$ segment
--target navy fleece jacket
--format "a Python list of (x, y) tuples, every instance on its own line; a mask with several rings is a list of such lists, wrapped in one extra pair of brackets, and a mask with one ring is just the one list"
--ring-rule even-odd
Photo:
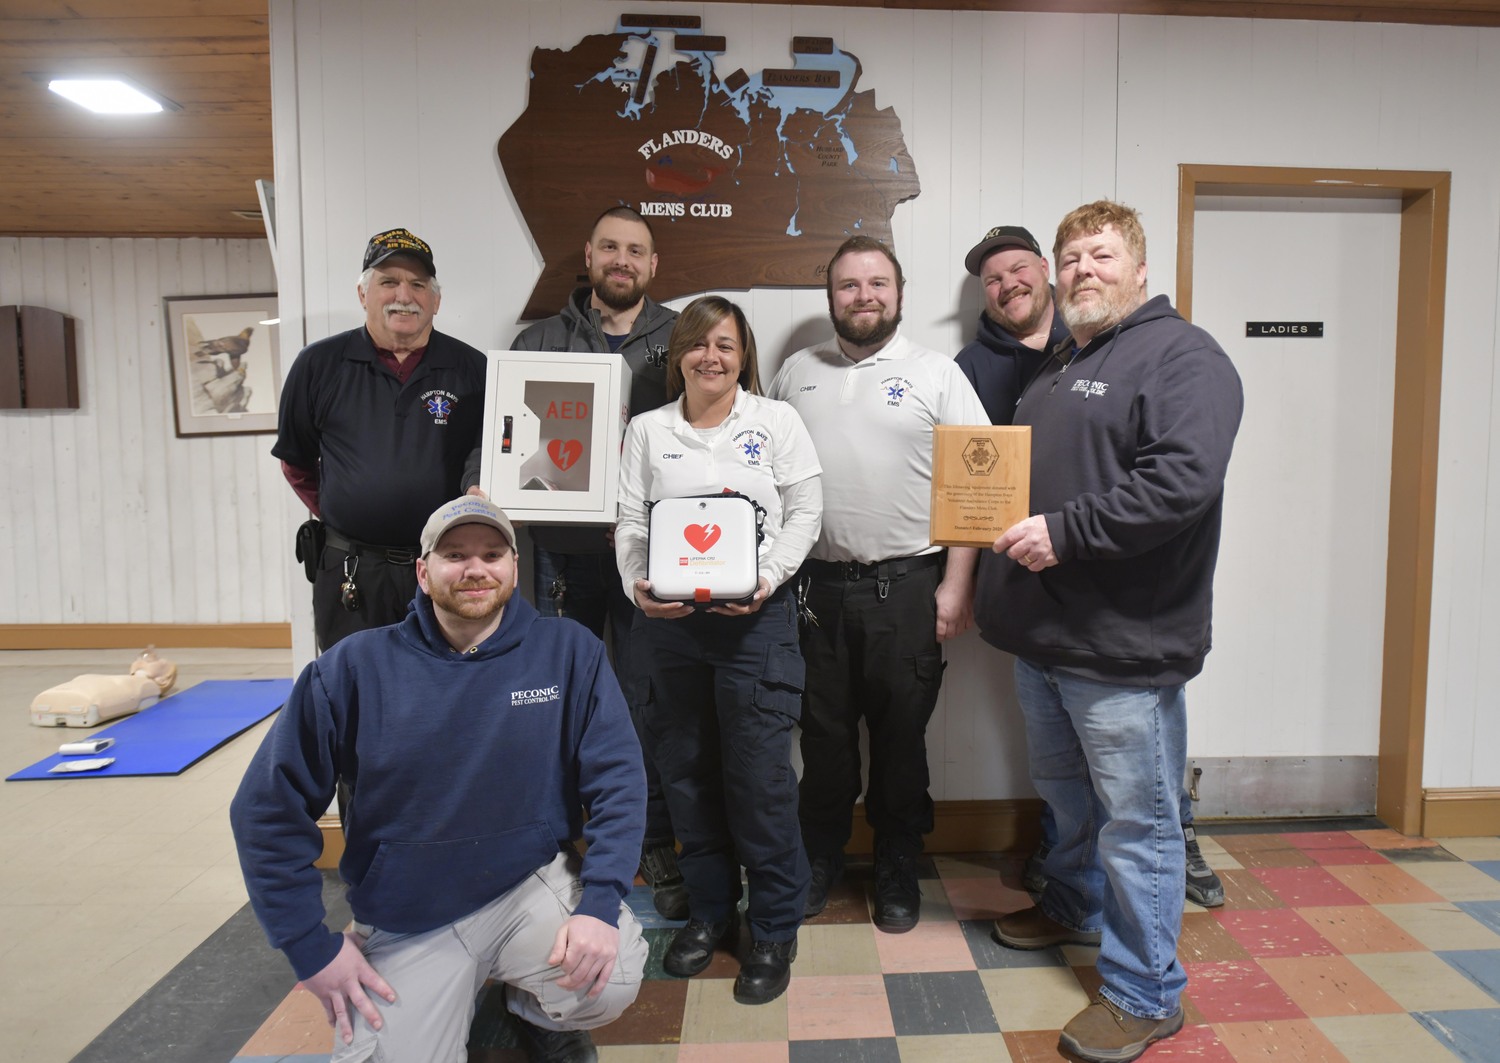
[(619, 905), (634, 879), (644, 828), (645, 783), (640, 747), (601, 641), (571, 619), (543, 618), (518, 595), (509, 600), (499, 629), (470, 653), (458, 653), (443, 639), (429, 597), (420, 591), (402, 624), (352, 634), (307, 667), (248, 769), (231, 806), (231, 821), (252, 905), (273, 946), (285, 952), (299, 979), (313, 976), (337, 955), (342, 939), (323, 925), (317, 819), (328, 807), (341, 776), (354, 792), (345, 812), (346, 849), (339, 867), (356, 920), (396, 933), (418, 933), (444, 926), (490, 903), (581, 836), (589, 843), (582, 867), (583, 896), (575, 911), (617, 925)]
[(976, 619), (985, 641), (1031, 662), (1069, 669), (1087, 678), (1129, 686), (1176, 685), (1199, 673), (1211, 643), (1212, 584), (1220, 536), (1224, 481), (1243, 406), (1241, 383), (1229, 357), (1208, 333), (1184, 320), (1158, 295), (1074, 354), (1066, 343), (1030, 383), (1016, 408), (1015, 425), (1032, 425), (1031, 512), (1044, 515), (1058, 564), (1035, 574), (990, 550), (983, 553), (976, 585)]
[(994, 322), (986, 312), (981, 311), (975, 340), (958, 352), (955, 362), (973, 386), (994, 425), (1010, 425), (1015, 414), (1015, 408), (1026, 385), (1047, 357), (1047, 352), (1068, 338), (1068, 330), (1054, 304), (1049, 338), (1044, 350), (1031, 349)]

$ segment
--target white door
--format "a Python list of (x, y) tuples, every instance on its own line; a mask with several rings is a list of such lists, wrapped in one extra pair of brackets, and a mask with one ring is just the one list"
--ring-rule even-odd
[[(1399, 205), (1397, 201), (1199, 197), (1195, 222), (1193, 316), (1230, 354), (1243, 380), (1246, 407), (1226, 485), (1225, 525), (1215, 587), (1214, 646), (1203, 675), (1189, 686), (1189, 758), (1207, 766), (1198, 815), (1372, 812), (1378, 739), (1394, 384)], [(1322, 322), (1323, 338), (1248, 338), (1247, 322)]]

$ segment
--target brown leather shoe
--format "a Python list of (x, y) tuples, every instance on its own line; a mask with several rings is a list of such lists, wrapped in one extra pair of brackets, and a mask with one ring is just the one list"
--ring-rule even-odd
[(1071, 1019), (1062, 1030), (1059, 1045), (1091, 1063), (1127, 1063), (1139, 1057), (1151, 1043), (1174, 1035), (1182, 1028), (1184, 1021), (1183, 1009), (1179, 1006), (1171, 1016), (1158, 1020), (1138, 1017), (1122, 1011), (1101, 997)]
[(1073, 930), (1047, 916), (1039, 907), (1034, 906), (1005, 916), (996, 922), (991, 936), (997, 943), (1014, 949), (1035, 950), (1062, 944), (1076, 944), (1088, 946), (1099, 946), (1102, 933)]

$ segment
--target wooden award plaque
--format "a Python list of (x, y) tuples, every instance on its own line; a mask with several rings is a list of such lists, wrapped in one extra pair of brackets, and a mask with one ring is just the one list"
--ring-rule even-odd
[(934, 545), (989, 547), (1002, 532), (1029, 516), (1030, 426), (940, 426), (934, 426), (931, 508), (931, 541)]

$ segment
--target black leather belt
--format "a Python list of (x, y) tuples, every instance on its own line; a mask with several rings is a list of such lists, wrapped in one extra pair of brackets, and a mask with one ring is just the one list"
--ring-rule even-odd
[(373, 556), (395, 565), (412, 565), (419, 554), (417, 550), (391, 548), (349, 540), (325, 525), (325, 544), (348, 554), (362, 556)]
[(828, 561), (809, 559), (805, 562), (805, 570), (814, 577), (852, 582), (867, 578), (887, 580), (943, 564), (946, 551), (937, 551), (932, 553), (907, 557), (894, 558), (872, 563)]

